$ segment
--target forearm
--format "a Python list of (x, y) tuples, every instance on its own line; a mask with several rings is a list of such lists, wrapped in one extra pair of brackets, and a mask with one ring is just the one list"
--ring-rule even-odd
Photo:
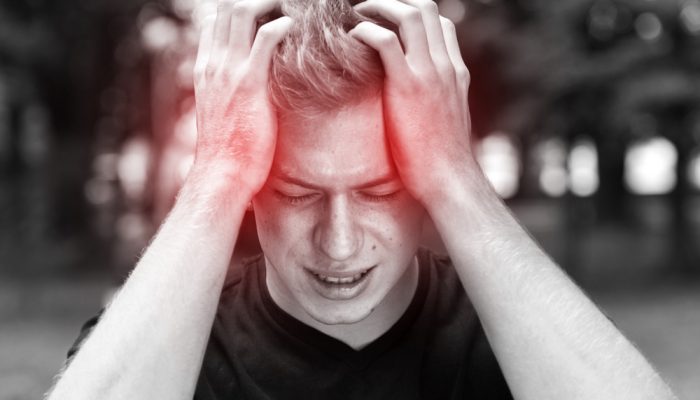
[(193, 173), (183, 188), (172, 211), (121, 290), (105, 311), (100, 321), (65, 371), (51, 394), (50, 399), (191, 399), (229, 262), (248, 197), (243, 191), (237, 192), (224, 177), (204, 178), (202, 174)]
[(644, 358), (568, 277), (537, 245), (518, 223), (479, 172), (451, 185), (456, 191), (431, 212), (463, 284), (480, 317), (487, 335), (513, 393), (517, 399), (633, 399), (665, 399), (674, 398), (672, 393)]

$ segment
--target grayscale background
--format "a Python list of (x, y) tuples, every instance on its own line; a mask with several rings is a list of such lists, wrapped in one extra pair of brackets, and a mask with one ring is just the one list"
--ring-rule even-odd
[[(700, 0), (441, 0), (441, 12), (457, 23), (463, 54), (473, 78), (470, 96), (478, 158), (487, 176), (540, 244), (591, 296), (642, 351), (683, 399), (700, 399), (700, 27)], [(38, 399), (48, 389), (82, 323), (97, 312), (130, 271), (146, 243), (168, 211), (190, 165), (195, 139), (191, 70), (198, 36), (196, 0), (0, 0), (0, 400)], [(258, 250), (252, 216), (248, 214), (233, 262)], [(428, 229), (425, 244), (440, 250), (439, 239)]]

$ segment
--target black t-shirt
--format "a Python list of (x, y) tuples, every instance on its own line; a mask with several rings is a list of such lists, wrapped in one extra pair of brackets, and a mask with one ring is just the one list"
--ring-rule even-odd
[[(513, 399), (475, 313), (448, 259), (436, 257), (425, 249), (418, 252), (420, 271), (417, 291), (404, 315), (384, 334), (364, 348), (357, 350), (293, 318), (275, 304), (267, 290), (263, 256), (248, 261), (228, 282), (223, 290), (196, 389), (194, 400), (248, 399)], [(87, 323), (69, 356), (74, 352), (82, 339), (96, 322), (95, 317)]]

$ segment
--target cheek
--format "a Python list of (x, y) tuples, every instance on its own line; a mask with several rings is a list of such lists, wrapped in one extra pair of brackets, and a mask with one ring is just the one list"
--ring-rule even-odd
[(279, 210), (275, 208), (268, 196), (259, 194), (253, 202), (254, 212), (258, 234), (263, 250), (267, 253), (271, 250), (273, 250), (277, 247), (270, 244), (277, 243), (279, 246), (279, 241), (283, 239), (285, 235), (283, 227), (280, 224), (281, 219)]
[(267, 254), (280, 253), (287, 253), (293, 245), (303, 239), (308, 224), (304, 221), (308, 220), (303, 213), (298, 212), (282, 206), (270, 195), (259, 195), (254, 202), (254, 209), (258, 234), (263, 251)]
[(417, 245), (422, 231), (426, 213), (422, 206), (417, 202), (412, 200), (404, 200), (393, 206), (388, 208), (382, 212), (375, 212), (368, 224), (371, 230), (375, 232), (377, 236), (381, 237), (387, 247), (413, 247)]

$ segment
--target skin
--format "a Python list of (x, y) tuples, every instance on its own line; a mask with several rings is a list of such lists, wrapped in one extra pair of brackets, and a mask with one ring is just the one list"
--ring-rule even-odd
[(379, 52), (387, 75), (383, 92), (389, 142), (399, 173), (407, 188), (426, 208), (443, 240), (461, 281), (483, 323), (485, 331), (514, 397), (520, 399), (674, 399), (674, 395), (644, 358), (586, 296), (536, 244), (505, 207), (475, 162), (470, 147), (470, 123), (467, 100), (469, 73), (459, 53), (454, 26), (439, 16), (436, 3), (426, 0), (391, 1), (370, 0), (356, 6), (356, 10), (368, 16), (380, 16), (398, 25), (399, 35), (370, 22), (362, 22), (350, 33)]
[[(359, 348), (385, 329), (370, 322), (374, 314), (399, 315), (406, 303), (393, 295), (395, 287), (415, 289), (410, 261), (416, 238), (402, 229), (418, 226), (424, 209), (430, 216), (444, 242), (462, 284), (476, 310), (513, 395), (518, 399), (671, 399), (676, 398), (646, 360), (527, 234), (494, 192), (472, 157), (467, 96), (470, 75), (460, 55), (453, 24), (438, 15), (436, 3), (426, 0), (369, 0), (356, 6), (356, 11), (395, 23), (400, 35), (369, 22), (361, 22), (350, 34), (379, 52), (387, 74), (381, 100), (386, 145), (369, 147), (378, 149), (366, 170), (353, 161), (365, 151), (347, 154), (340, 143), (322, 136), (340, 123), (342, 134), (354, 131), (373, 144), (380, 143), (379, 113), (376, 100), (347, 109), (358, 121), (329, 114), (300, 133), (288, 128), (277, 147), (277, 116), (267, 96), (267, 68), (273, 51), (293, 21), (283, 18), (265, 24), (255, 33), (255, 22), (279, 6), (277, 0), (243, 0), (220, 2), (216, 18), (205, 22), (195, 69), (195, 87), (199, 136), (195, 163), (171, 214), (94, 330), (56, 384), (50, 399), (191, 399), (232, 250), (246, 205), (255, 197), (267, 259), (268, 283), (275, 300), (291, 314), (315, 327), (364, 326), (347, 336), (332, 330), (326, 332)], [(384, 279), (370, 282), (374, 290), (343, 301), (347, 308), (325, 300), (305, 286), (302, 269), (311, 265), (339, 274), (376, 263)], [(389, 157), (404, 188), (395, 211), (365, 204), (362, 191), (352, 188), (390, 169)], [(315, 196), (293, 206), (274, 200), (274, 190), (290, 191), (274, 178), (281, 172), (316, 183)], [(335, 154), (332, 159), (288, 140), (305, 140)], [(321, 167), (311, 171), (304, 163)]]
[[(409, 194), (399, 177), (391, 159), (385, 135), (381, 98), (375, 97), (337, 112), (326, 113), (312, 119), (287, 116), (281, 128), (269, 180), (255, 198), (254, 205), (260, 240), (266, 259), (268, 284), (273, 300), (292, 316), (357, 348), (373, 340), (387, 330), (403, 313), (412, 299), (417, 283), (417, 267), (414, 260), (425, 215), (423, 206)], [(369, 284), (362, 292), (347, 299), (329, 298), (316, 288), (308, 269), (330, 276), (346, 276), (374, 266), (368, 277)]]
[(219, 1), (216, 17), (205, 18), (195, 69), (195, 92), (197, 112), (198, 138), (195, 161), (172, 210), (122, 288), (105, 310), (100, 321), (69, 364), (61, 373), (47, 399), (192, 399), (208, 338), (233, 249), (247, 204), (265, 182), (274, 154), (277, 120), (267, 93), (268, 70), (254, 66), (269, 65), (274, 50), (292, 24), (291, 18), (283, 17), (262, 25), (254, 36), (257, 20), (279, 7), (278, 0), (257, 0), (243, 2)]

